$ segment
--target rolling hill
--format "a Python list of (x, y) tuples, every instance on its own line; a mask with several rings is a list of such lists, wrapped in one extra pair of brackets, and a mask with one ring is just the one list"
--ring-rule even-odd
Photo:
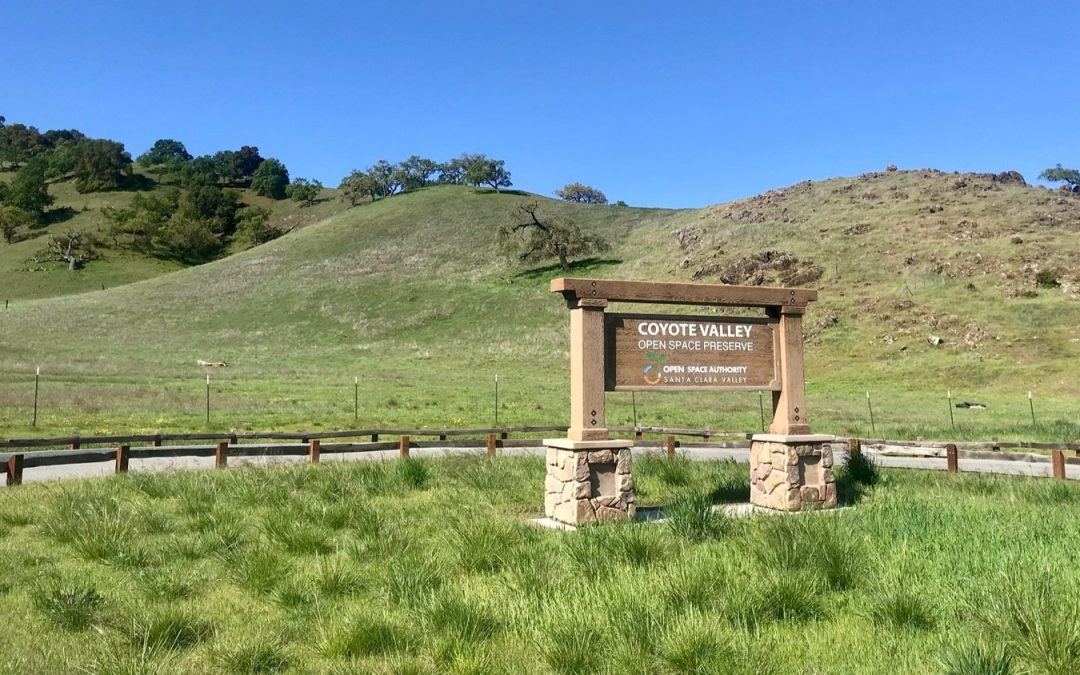
[[(63, 294), (100, 285), (80, 282), (22, 294), (0, 321), (0, 434), (26, 434), (34, 366), (44, 366), (42, 429), (98, 431), (203, 426), (203, 372), (196, 359), (227, 361), (231, 367), (214, 372), (214, 428), (351, 426), (353, 377), (360, 378), (362, 423), (467, 425), (492, 422), (491, 379), (498, 372), (502, 385), (500, 423), (561, 422), (567, 414), (566, 309), (547, 290), (548, 279), (564, 274), (555, 266), (524, 269), (499, 253), (495, 233), (517, 203), (540, 198), (544, 210), (565, 215), (613, 243), (609, 253), (574, 265), (571, 275), (712, 282), (806, 285), (820, 289), (820, 301), (808, 313), (808, 391), (814, 428), (839, 433), (867, 428), (863, 391), (875, 392), (878, 432), (933, 435), (949, 425), (944, 392), (989, 403), (982, 417), (961, 417), (959, 434), (1076, 435), (1080, 332), (1080, 197), (1026, 184), (1015, 174), (956, 174), (922, 170), (884, 172), (796, 185), (706, 209), (670, 210), (569, 204), (513, 192), (494, 193), (455, 186), (433, 186), (345, 210), (337, 201), (321, 204), (323, 219), (277, 240), (206, 265), (178, 270), (140, 269), (96, 291)], [(757, 394), (611, 396), (608, 411), (613, 423), (630, 422), (634, 403), (641, 423), (754, 429), (759, 420)], [(1042, 428), (1031, 430), (1026, 391), (1034, 389)], [(123, 259), (106, 262), (115, 270), (130, 269)]]

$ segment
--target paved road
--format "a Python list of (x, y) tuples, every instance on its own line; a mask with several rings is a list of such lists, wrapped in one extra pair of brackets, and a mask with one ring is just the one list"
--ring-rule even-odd
[[(962, 472), (988, 473), (1033, 476), (1052, 476), (1051, 462), (1034, 462), (988, 459), (959, 459), (959, 467)], [(41, 482), (112, 475), (115, 467), (111, 461), (101, 463), (66, 466), (28, 468), (24, 470), (24, 482)], [(181, 457), (174, 458), (130, 459), (129, 470), (133, 472), (213, 469), (214, 458)], [(878, 465), (885, 467), (945, 471), (946, 459), (937, 457), (898, 457), (879, 454), (869, 451)], [(743, 463), (749, 463), (748, 449), (718, 449), (692, 448), (685, 453), (694, 460), (729, 459)], [(305, 457), (234, 457), (229, 459), (229, 467), (252, 466), (285, 465), (307, 462)], [(322, 462), (349, 461), (366, 461), (397, 458), (397, 450), (376, 452), (335, 454), (323, 451), (321, 458)], [(412, 449), (411, 454), (418, 457), (430, 457), (466, 453), (483, 453), (483, 449), (472, 450), (454, 449)], [(505, 448), (499, 452), (509, 455), (541, 455), (545, 451), (540, 448)], [(1080, 465), (1067, 464), (1066, 475), (1068, 479), (1080, 479)], [(846, 460), (846, 452), (838, 449), (835, 456), (838, 462)], [(660, 455), (662, 450), (651, 449), (637, 451)]]

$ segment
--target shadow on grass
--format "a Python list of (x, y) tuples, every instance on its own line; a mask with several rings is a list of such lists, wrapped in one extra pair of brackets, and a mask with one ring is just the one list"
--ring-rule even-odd
[(539, 280), (546, 280), (556, 276), (573, 273), (582, 273), (620, 264), (624, 261), (618, 259), (588, 258), (571, 262), (568, 270), (562, 270), (558, 263), (522, 271), (514, 275), (514, 279)]
[(503, 195), (526, 196), (532, 196), (529, 192), (521, 190), (516, 190), (506, 189), (496, 190), (489, 187), (479, 186), (474, 189), (474, 193), (489, 195)]
[(61, 206), (45, 212), (40, 221), (31, 226), (31, 229), (39, 229), (67, 221), (75, 216), (77, 212), (71, 206)]
[(853, 506), (863, 498), (867, 490), (879, 481), (880, 475), (877, 467), (872, 458), (863, 453), (850, 455), (842, 468), (835, 472), (835, 478), (838, 506)]
[(148, 191), (153, 190), (158, 186), (158, 182), (152, 178), (143, 174), (132, 174), (123, 178), (118, 190), (131, 192)]
[(711, 501), (715, 504), (745, 503), (750, 501), (750, 488), (749, 481), (745, 482), (738, 480), (729, 479), (717, 486), (711, 494)]

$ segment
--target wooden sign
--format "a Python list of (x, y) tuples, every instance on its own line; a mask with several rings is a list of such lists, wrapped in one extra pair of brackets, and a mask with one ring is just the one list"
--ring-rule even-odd
[(610, 391), (641, 390), (780, 390), (779, 368), (778, 320), (761, 318), (726, 318), (668, 315), (604, 314), (605, 390)]

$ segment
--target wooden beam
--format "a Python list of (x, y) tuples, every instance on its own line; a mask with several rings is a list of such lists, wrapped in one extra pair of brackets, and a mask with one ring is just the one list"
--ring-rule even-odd
[(608, 440), (609, 436), (605, 421), (604, 352), (604, 307), (584, 307), (570, 310), (570, 427), (567, 433), (569, 439), (580, 441)]
[(602, 299), (610, 301), (639, 302), (666, 304), (767, 307), (774, 306), (804, 306), (817, 299), (817, 291), (812, 289), (663, 282), (651, 282), (560, 277), (551, 281), (550, 290), (562, 294), (568, 300)]
[(781, 388), (778, 396), (774, 395), (774, 416), (768, 431), (773, 434), (797, 435), (811, 433), (807, 420), (803, 358), (802, 308), (792, 307), (782, 307), (779, 312), (780, 374)]
[(126, 473), (128, 469), (130, 454), (130, 446), (126, 445), (121, 445), (116, 448), (115, 467), (115, 473)]
[(1059, 449), (1052, 450), (1052, 462), (1053, 478), (1060, 480), (1065, 480), (1066, 476), (1065, 471), (1065, 460), (1063, 451)]
[(23, 476), (23, 453), (9, 455), (6, 466), (6, 486), (21, 485)]

